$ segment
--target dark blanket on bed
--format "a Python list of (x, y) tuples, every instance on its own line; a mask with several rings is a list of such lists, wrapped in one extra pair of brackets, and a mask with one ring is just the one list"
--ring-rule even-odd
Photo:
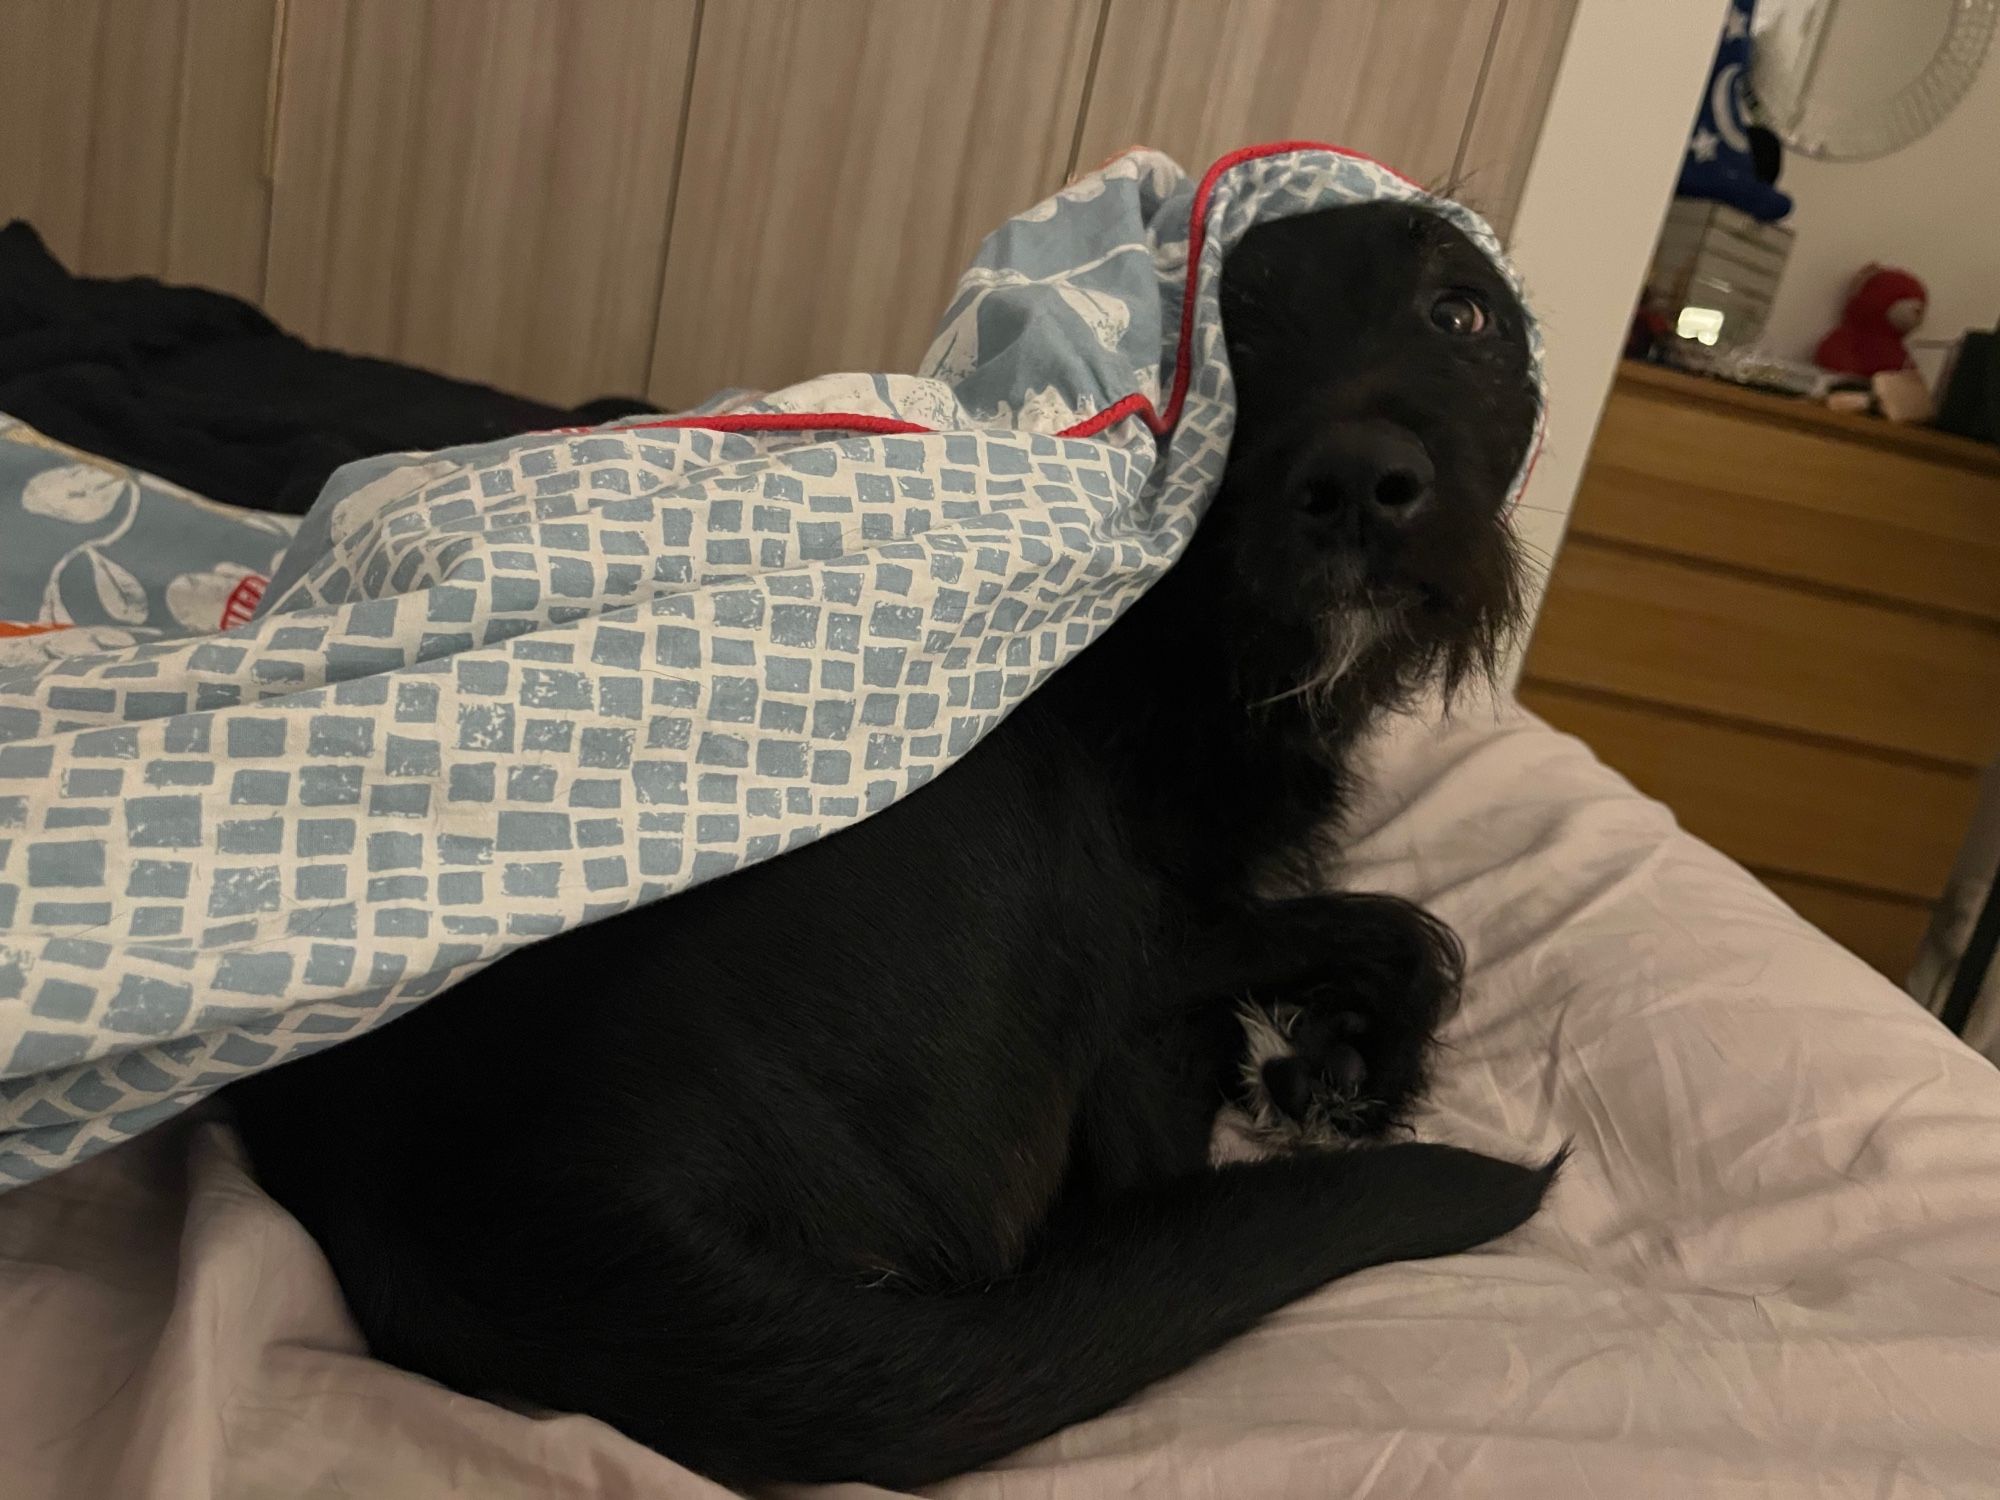
[(53, 438), (160, 476), (210, 498), (245, 507), (303, 515), (332, 471), (351, 460), (402, 450), (433, 450), (565, 425), (592, 425), (655, 408), (641, 401), (609, 397), (572, 410), (551, 406), (391, 362), (317, 349), (286, 333), (254, 306), (218, 292), (164, 285), (151, 277), (110, 280), (73, 276), (53, 257), (28, 223), (15, 221), (0, 229), (0, 409)]

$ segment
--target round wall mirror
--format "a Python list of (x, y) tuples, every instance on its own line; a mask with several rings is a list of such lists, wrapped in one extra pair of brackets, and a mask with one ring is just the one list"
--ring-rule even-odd
[(1759, 118), (1795, 151), (1825, 159), (1860, 160), (1893, 152), (1930, 132), (1964, 96), (1985, 59), (2000, 10), (2000, 0), (1761, 0), (1755, 14), (1752, 88)]

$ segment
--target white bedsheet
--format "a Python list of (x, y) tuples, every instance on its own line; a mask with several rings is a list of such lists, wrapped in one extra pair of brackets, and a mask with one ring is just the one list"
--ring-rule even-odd
[[(1129, 1405), (937, 1491), (956, 1500), (1172, 1495), (1218, 1500), (1342, 1496), (1686, 1497), (2000, 1495), (2000, 1075), (1892, 986), (1819, 935), (1569, 740), (1518, 714), (1479, 710), (1440, 730), (1406, 723), (1384, 740), (1379, 786), (1358, 821), (1352, 883), (1423, 898), (1465, 935), (1474, 968), (1423, 1134), (1527, 1157), (1573, 1138), (1578, 1150), (1543, 1216), (1505, 1241), (1471, 1256), (1374, 1270), (1333, 1286)], [(311, 1241), (249, 1181), (222, 1127), (200, 1123), (165, 1131), (0, 1201), (0, 1487), (12, 1497), (588, 1496), (701, 1496), (720, 1492), (590, 1420), (524, 1418), (368, 1361)]]

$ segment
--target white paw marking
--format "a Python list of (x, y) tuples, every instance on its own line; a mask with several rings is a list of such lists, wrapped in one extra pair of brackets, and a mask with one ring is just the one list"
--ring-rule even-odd
[(1229, 1104), (1218, 1112), (1211, 1133), (1209, 1157), (1212, 1166), (1259, 1160), (1303, 1150), (1340, 1148), (1349, 1142), (1349, 1128), (1357, 1123), (1359, 1099), (1329, 1091), (1315, 1094), (1304, 1122), (1295, 1121), (1276, 1106), (1264, 1084), (1263, 1069), (1269, 1062), (1296, 1055), (1292, 1036), (1303, 1013), (1295, 1006), (1283, 1005), (1267, 1008), (1245, 999), (1236, 1010), (1244, 1035), (1244, 1049), (1238, 1071), (1244, 1102)]

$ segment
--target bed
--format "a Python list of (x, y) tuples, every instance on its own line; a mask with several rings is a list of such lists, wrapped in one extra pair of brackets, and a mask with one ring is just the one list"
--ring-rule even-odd
[[(686, 722), (655, 714), (632, 776), (635, 818), (567, 747), (635, 743), (598, 723), (624, 699), (587, 692), (594, 669), (700, 697), (686, 663), (755, 647), (757, 622), (689, 592), (596, 596), (530, 617), (463, 567), (495, 538), (563, 600), (572, 559), (616, 530), (698, 511), (669, 486), (685, 442), (709, 484), (784, 467), (927, 506), (924, 465), (984, 442), (984, 463), (948, 462), (968, 496), (920, 530), (878, 498), (887, 567), (863, 577), (837, 524), (767, 574), (908, 630), (893, 659), (964, 674), (975, 624), (916, 636), (916, 609), (866, 593), (890, 588), (936, 606), (936, 554), (969, 552), (1024, 596), (1103, 616), (1168, 562), (1221, 458), (1232, 408), (1212, 295), (1215, 243), (1284, 198), (1414, 196), (1416, 187), (1344, 152), (1290, 144), (1225, 157), (1197, 186), (1161, 157), (1127, 156), (996, 234), (947, 318), (931, 378), (844, 376), (703, 417), (495, 441), (446, 460), (377, 455), (339, 469), (297, 531), (250, 524), (225, 572), (194, 585), (160, 556), (226, 516), (105, 456), (17, 432), (0, 449), (18, 475), (10, 535), (45, 546), (42, 612), (0, 651), (0, 770), (13, 778), (0, 847), (29, 897), (0, 915), (0, 1021), (12, 1027), (1, 1113), (0, 1281), (0, 1491), (16, 1497), (717, 1495), (720, 1491), (590, 1419), (509, 1412), (370, 1361), (316, 1247), (247, 1174), (216, 1086), (411, 1004), (501, 950), (495, 912), (544, 933), (674, 889), (646, 860), (676, 830)], [(1466, 701), (1385, 727), (1343, 878), (1427, 902), (1466, 938), (1470, 997), (1449, 1024), (1422, 1135), (1525, 1158), (1576, 1148), (1545, 1212), (1479, 1253), (1355, 1275), (1125, 1406), (937, 1490), (952, 1497), (1421, 1495), (1930, 1495), (1990, 1491), (2000, 1449), (2000, 1073), (1571, 741), (1509, 703)], [(562, 878), (541, 886), (413, 886), (427, 837), (553, 826), (480, 796), (405, 797), (457, 784), (422, 725), (452, 725), (471, 750), (518, 706), (534, 762), (602, 795), (583, 854), (531, 841)], [(154, 911), (231, 919), (175, 947), (139, 926), (126, 873), (161, 879), (159, 851), (208, 847), (154, 807), (159, 787), (210, 786), (218, 853), (271, 861), (251, 886), (190, 855)], [(323, 872), (368, 850), (360, 933), (315, 926), (301, 856)], [(118, 964), (216, 972), (201, 1009), (111, 987)], [(430, 574), (365, 585), (364, 549), (402, 538), (452, 549)], [(323, 846), (326, 798), (293, 806), (288, 755), (375, 823)], [(776, 780), (716, 837), (749, 859), (776, 852)], [(998, 712), (1033, 683), (996, 622), (994, 684), (963, 683), (968, 705)], [(259, 494), (324, 482), (326, 435), (278, 448)], [(522, 630), (399, 635), (396, 610), (427, 594), (431, 623), (520, 614)], [(562, 632), (649, 607), (669, 628), (601, 633), (588, 656)], [(859, 814), (849, 786), (802, 780), (781, 806), (817, 787), (823, 832)], [(535, 667), (504, 714), (450, 695), (498, 696), (511, 641)], [(529, 503), (563, 538), (556, 563), (522, 545)], [(806, 507), (794, 485), (764, 488), (777, 540)], [(674, 524), (687, 557), (725, 522), (709, 512)], [(144, 817), (120, 805), (123, 759), (148, 777)], [(449, 943), (400, 916), (438, 906)], [(1090, 637), (1082, 613), (1042, 670)], [(820, 657), (858, 656), (859, 625)], [(536, 708), (561, 732), (531, 746)], [(719, 589), (744, 582), (725, 547)], [(264, 979), (291, 943), (301, 966)], [(48, 967), (23, 982), (25, 944)]]
[[(1870, 969), (1825, 939), (1570, 740), (1513, 707), (1471, 706), (1393, 725), (1374, 752), (1378, 779), (1358, 815), (1350, 881), (1428, 901), (1465, 935), (1472, 963), (1469, 999), (1452, 1023), (1423, 1135), (1526, 1156), (1572, 1140), (1577, 1151), (1543, 1216), (1501, 1243), (1467, 1256), (1365, 1272), (1295, 1305), (1243, 1340), (1126, 1405), (935, 1492), (959, 1500), (1167, 1493), (1188, 1496), (1902, 1496), (1991, 1493), (2000, 1454), (2000, 1074)], [(369, 1361), (317, 1248), (250, 1180), (224, 1120), (187, 1118), (0, 1201), (0, 1464), (10, 1497), (547, 1496), (691, 1497), (723, 1493), (590, 1419), (514, 1414)]]

